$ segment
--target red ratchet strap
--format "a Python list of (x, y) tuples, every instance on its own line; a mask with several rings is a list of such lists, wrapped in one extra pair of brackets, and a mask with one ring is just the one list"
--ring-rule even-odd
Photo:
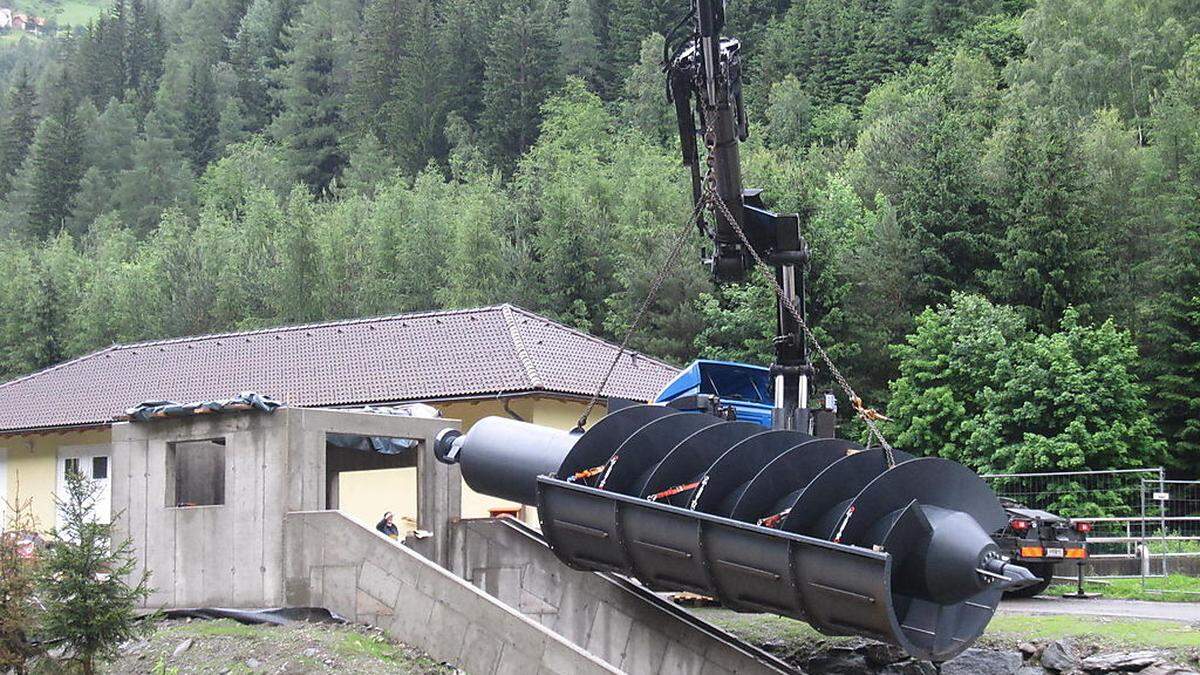
[(756, 524), (760, 526), (775, 529), (777, 529), (790, 512), (790, 508), (776, 514), (759, 519)]
[(650, 501), (656, 501), (674, 496), (681, 493), (693, 490), (701, 485), (701, 480), (689, 483), (675, 486), (646, 497)]

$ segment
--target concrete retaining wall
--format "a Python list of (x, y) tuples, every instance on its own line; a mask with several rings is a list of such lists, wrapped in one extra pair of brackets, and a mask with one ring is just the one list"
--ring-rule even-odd
[(483, 590), (612, 665), (630, 673), (713, 674), (795, 672), (785, 664), (667, 603), (632, 584), (599, 574), (573, 570), (565, 566), (542, 541), (523, 526), (508, 519), (462, 520), (453, 527), (451, 569)]
[(286, 604), (296, 606), (322, 606), (353, 620), (378, 625), (400, 640), (456, 665), (472, 675), (557, 673), (579, 675), (618, 672), (565, 639), (508, 607), (416, 553), (339, 512), (322, 511), (289, 513), (285, 518), (286, 564)]

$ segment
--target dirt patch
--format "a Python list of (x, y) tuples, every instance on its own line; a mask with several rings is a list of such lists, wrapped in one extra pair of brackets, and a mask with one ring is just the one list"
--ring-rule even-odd
[(380, 673), (442, 674), (458, 672), (455, 668), (440, 662), (417, 650), (394, 641), (379, 629), (365, 626), (297, 623), (285, 626), (245, 625), (229, 620), (169, 620), (156, 623), (153, 632), (143, 640), (126, 645), (120, 658), (101, 669), (103, 673), (152, 673), (158, 675), (177, 673)]

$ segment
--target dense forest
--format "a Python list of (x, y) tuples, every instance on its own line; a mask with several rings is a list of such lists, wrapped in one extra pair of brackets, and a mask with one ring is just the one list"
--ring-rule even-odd
[[(691, 206), (661, 72), (663, 38), (688, 9), (682, 0), (119, 0), (89, 27), (0, 51), (0, 270), (0, 377), (16, 376), (115, 342), (424, 309), (513, 302), (611, 339), (622, 335)], [(886, 431), (904, 448), (958, 458), (979, 469), (1042, 470), (1166, 464), (1189, 476), (1200, 475), (1200, 22), (1200, 3), (1180, 0), (729, 0), (729, 32), (743, 39), (751, 138), (743, 153), (748, 185), (763, 188), (772, 208), (808, 213), (810, 321), (864, 398), (893, 418)], [(633, 341), (635, 347), (677, 363), (699, 356), (768, 361), (774, 325), (771, 292), (761, 283), (713, 287), (699, 261), (699, 236)]]

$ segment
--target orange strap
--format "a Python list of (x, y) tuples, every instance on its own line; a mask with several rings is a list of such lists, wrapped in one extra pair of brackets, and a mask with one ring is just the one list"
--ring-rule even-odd
[(760, 526), (775, 529), (777, 529), (790, 512), (790, 508), (779, 513), (759, 519), (756, 524)]
[(584, 479), (590, 478), (600, 474), (607, 468), (608, 463), (577, 472), (568, 478), (568, 482), (575, 482)]
[(701, 482), (698, 481), (690, 483), (675, 486), (651, 495), (645, 498), (650, 501), (656, 501), (674, 496), (678, 494), (692, 490), (700, 486)]

